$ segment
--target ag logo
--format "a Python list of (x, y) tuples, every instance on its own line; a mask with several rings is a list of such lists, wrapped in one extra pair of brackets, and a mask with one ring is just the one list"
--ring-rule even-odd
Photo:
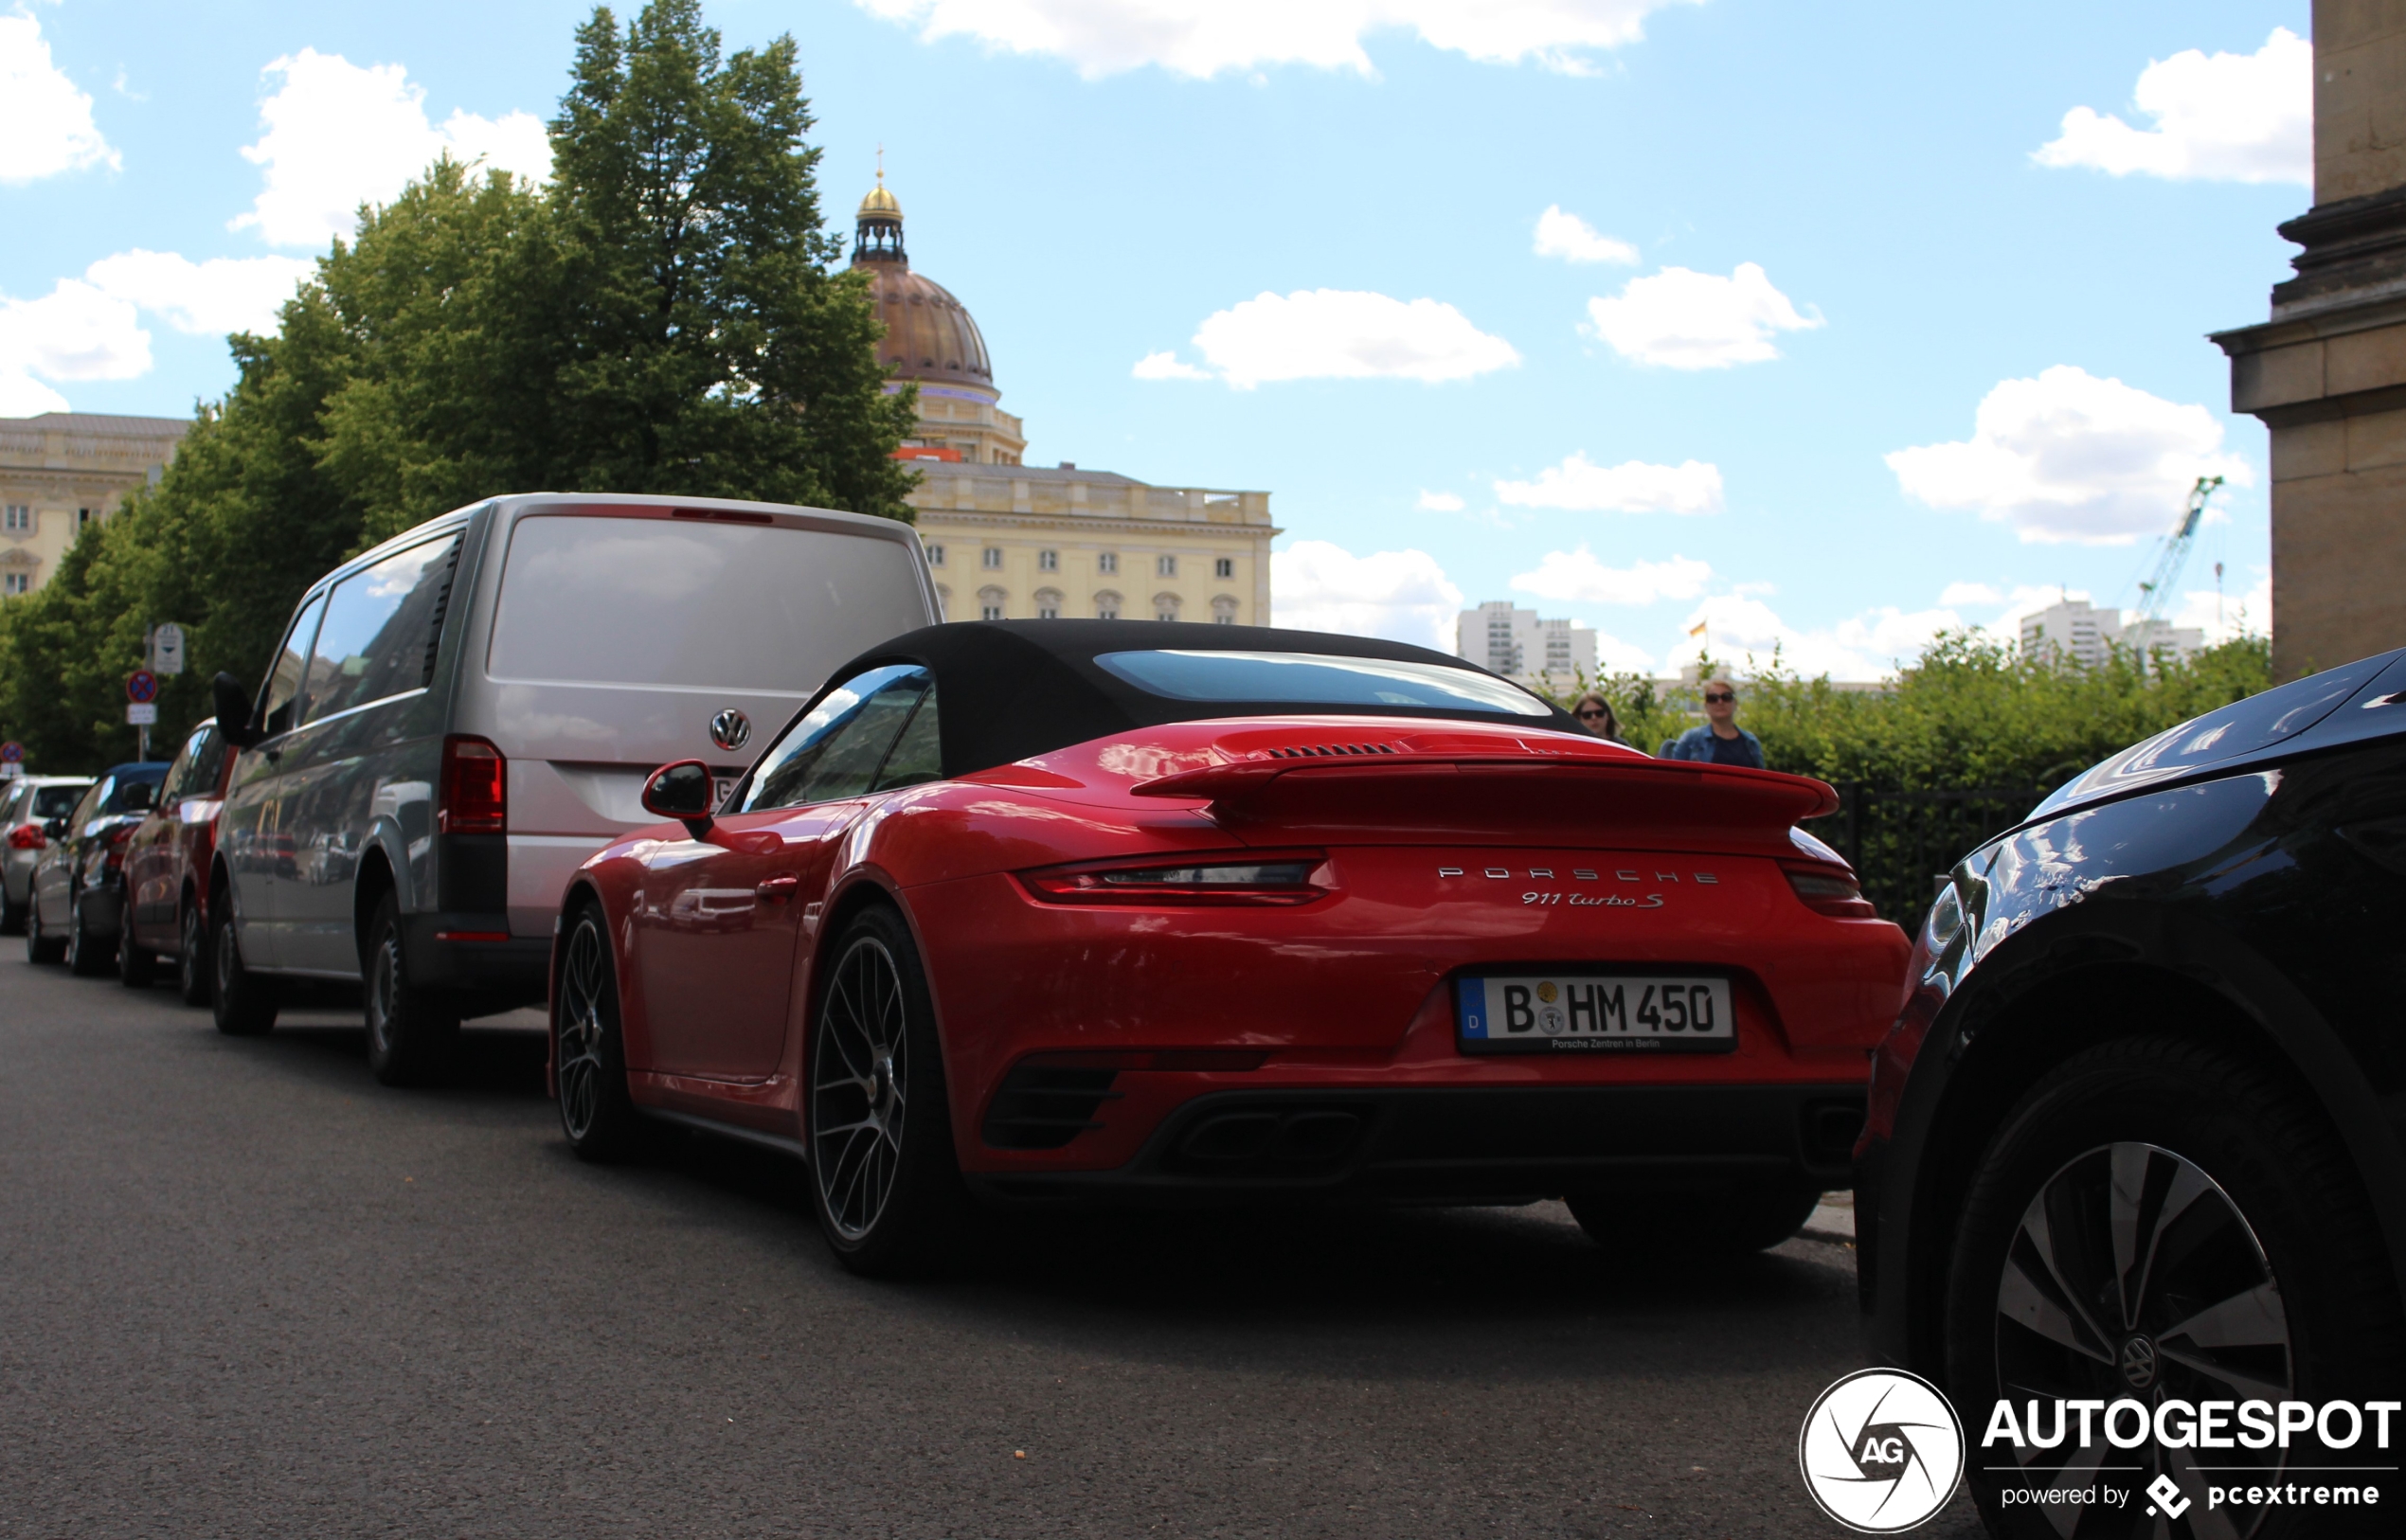
[(1858, 1532), (1885, 1534), (1911, 1530), (1938, 1513), (1952, 1495), (1962, 1472), (1966, 1445), (1961, 1427), (1946, 1398), (1927, 1381), (1905, 1371), (1873, 1369), (1851, 1373), (1824, 1390), (1809, 1410), (1799, 1437), (1799, 1465), (1809, 1492), (1827, 1515)]
[(720, 711), (710, 720), (709, 732), (712, 742), (722, 749), (730, 752), (740, 749), (747, 743), (751, 735), (751, 725), (745, 713), (738, 709), (730, 707)]

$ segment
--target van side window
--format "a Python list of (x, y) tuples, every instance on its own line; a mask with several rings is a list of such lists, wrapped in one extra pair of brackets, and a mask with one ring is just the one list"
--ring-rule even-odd
[(263, 701), (260, 726), (271, 737), (290, 730), (297, 725), (295, 711), (307, 658), (325, 606), (322, 595), (303, 609), (285, 637), (270, 677)]
[(799, 806), (867, 793), (930, 681), (926, 671), (909, 664), (871, 669), (835, 688), (761, 760), (739, 812)]
[(299, 721), (310, 722), (424, 686), (431, 634), (440, 623), (459, 539), (455, 536), (412, 546), (341, 581), (332, 591), (314, 651)]

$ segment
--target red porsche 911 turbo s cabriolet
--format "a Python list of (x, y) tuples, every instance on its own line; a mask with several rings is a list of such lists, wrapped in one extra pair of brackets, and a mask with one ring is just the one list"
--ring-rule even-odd
[(978, 1201), (1338, 1198), (1497, 1203), (1561, 1195), (1589, 1230), (1690, 1247), (1758, 1248), (1794, 1233), (1823, 1189), (1846, 1186), (1872, 1049), (1895, 1013), (1908, 947), (1832, 851), (1794, 826), (1837, 805), (1820, 781), (1715, 764), (1661, 761), (1584, 734), (1557, 707), (1458, 658), (1401, 644), (1277, 629), (1058, 619), (944, 624), (903, 636), (843, 667), (741, 776), (691, 760), (655, 774), (643, 805), (672, 822), (625, 836), (586, 862), (566, 889), (552, 967), (553, 1067), (565, 1131), (581, 1155), (622, 1153), (645, 1117), (703, 1125), (801, 1155), (823, 1231), (849, 1266), (885, 1272), (942, 1250)]

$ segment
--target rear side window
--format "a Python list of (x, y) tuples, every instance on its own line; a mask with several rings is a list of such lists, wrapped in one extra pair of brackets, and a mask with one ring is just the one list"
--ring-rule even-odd
[(164, 799), (210, 795), (215, 789), (224, 758), (224, 744), (214, 725), (209, 724), (193, 730), (168, 771)]
[(928, 672), (913, 665), (896, 665), (868, 671), (833, 689), (763, 758), (739, 812), (803, 805), (864, 794), (878, 785), (889, 756), (929, 688)]
[(113, 793), (115, 785), (114, 778), (107, 778), (85, 790), (81, 798), (76, 805), (70, 819), (70, 827), (77, 830), (89, 821), (100, 815), (100, 810), (108, 797)]
[(488, 674), (498, 680), (650, 687), (723, 688), (806, 694), (847, 658), (929, 620), (915, 544), (817, 530), (691, 520), (540, 514), (522, 517), (512, 528), (487, 661)]
[(271, 673), (263, 699), (260, 725), (270, 737), (297, 726), (296, 711), (308, 656), (326, 603), (322, 595), (303, 609), (284, 640)]
[(313, 652), (300, 721), (310, 722), (425, 686), (459, 543), (457, 535), (409, 547), (341, 581), (332, 591)]

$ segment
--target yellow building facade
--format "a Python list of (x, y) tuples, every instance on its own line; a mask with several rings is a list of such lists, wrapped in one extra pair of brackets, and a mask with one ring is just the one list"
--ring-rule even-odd
[(1266, 625), (1271, 623), (1269, 543), (1275, 535), (1266, 492), (1158, 486), (1066, 462), (1050, 469), (1022, 464), (1026, 441), (1022, 420), (1003, 410), (985, 340), (966, 308), (945, 289), (910, 267), (904, 242), (902, 209), (881, 180), (860, 206), (853, 266), (867, 272), (885, 335), (879, 352), (894, 375), (892, 389), (917, 385), (919, 421), (901, 453), (922, 475), (909, 497), (947, 619), (1100, 618)]
[(108, 517), (132, 490), (157, 480), (190, 423), (183, 420), (53, 412), (27, 418), (0, 419), (0, 596), (21, 595), (42, 587), (81, 528)]

